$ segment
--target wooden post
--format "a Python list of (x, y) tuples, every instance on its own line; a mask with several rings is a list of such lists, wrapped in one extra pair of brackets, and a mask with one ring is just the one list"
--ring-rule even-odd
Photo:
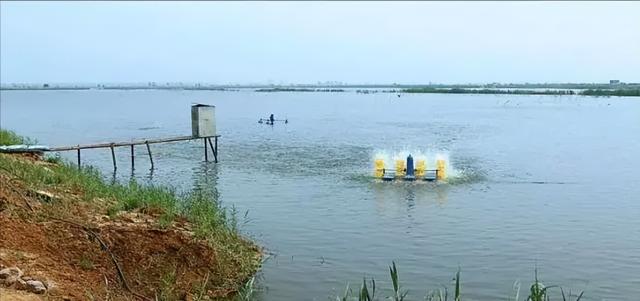
[(77, 161), (78, 169), (82, 168), (81, 167), (81, 151), (78, 144), (77, 155)]
[(205, 137), (204, 139), (203, 137), (204, 147), (205, 160), (207, 163), (208, 159), (208, 153), (207, 138)]
[(215, 163), (218, 163), (218, 136), (215, 136), (214, 141), (215, 139), (214, 155), (214, 159)]
[(151, 170), (155, 169), (154, 168), (154, 163), (152, 157), (152, 155), (148, 141), (145, 141), (146, 146), (148, 151), (149, 159), (150, 157), (151, 166)]
[(134, 164), (135, 166), (134, 155), (134, 145), (132, 144), (130, 145), (131, 151), (131, 169), (133, 170), (135, 169)]
[(113, 164), (114, 168), (114, 171), (117, 170), (116, 160), (115, 155), (115, 153), (113, 145), (110, 146), (111, 151)]
[(216, 142), (215, 147), (211, 143), (211, 138), (208, 138), (208, 142), (212, 150), (212, 152), (214, 156), (214, 162), (217, 163), (218, 163), (217, 148), (217, 137), (215, 137)]

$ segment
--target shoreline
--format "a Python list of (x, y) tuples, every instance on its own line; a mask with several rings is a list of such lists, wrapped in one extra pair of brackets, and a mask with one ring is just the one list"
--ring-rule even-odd
[[(239, 233), (235, 214), (222, 207), (212, 195), (196, 191), (180, 194), (166, 186), (144, 186), (133, 181), (127, 184), (108, 183), (97, 170), (90, 167), (80, 169), (55, 157), (44, 158), (31, 154), (1, 154), (0, 159), (0, 231), (0, 270), (14, 271), (16, 278), (0, 281), (2, 293), (16, 298), (28, 292), (35, 298), (69, 299), (78, 300), (93, 298), (119, 300), (146, 299), (225, 298), (232, 298), (243, 291), (262, 265), (263, 255), (260, 247)], [(0, 144), (21, 143), (29, 140), (3, 129), (0, 132)], [(26, 283), (33, 280), (44, 285), (44, 290), (32, 291)]]

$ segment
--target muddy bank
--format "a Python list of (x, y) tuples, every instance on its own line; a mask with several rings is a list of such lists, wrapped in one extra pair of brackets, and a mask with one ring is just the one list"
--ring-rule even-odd
[(224, 229), (224, 225), (212, 224), (213, 229), (201, 236), (201, 224), (180, 213), (172, 213), (171, 219), (167, 219), (167, 207), (146, 205), (130, 208), (119, 206), (120, 200), (109, 197), (99, 197), (89, 189), (71, 181), (71, 177), (83, 177), (81, 173), (75, 174), (62, 164), (46, 162), (37, 157), (0, 154), (0, 264), (0, 300), (11, 300), (205, 300), (232, 297), (244, 283), (250, 279), (261, 264), (261, 251), (255, 244), (236, 233)]

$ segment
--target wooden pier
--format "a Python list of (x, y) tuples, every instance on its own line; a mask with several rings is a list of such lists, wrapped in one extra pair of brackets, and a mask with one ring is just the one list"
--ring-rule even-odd
[[(154, 169), (154, 163), (150, 145), (153, 144), (182, 141), (195, 140), (202, 139), (204, 146), (204, 153), (205, 161), (208, 161), (208, 157), (209, 153), (208, 148), (210, 148), (214, 158), (214, 162), (218, 164), (218, 139), (221, 135), (215, 135), (211, 136), (186, 136), (157, 139), (150, 139), (125, 142), (117, 142), (81, 145), (56, 147), (51, 148), (47, 151), (51, 152), (70, 151), (77, 151), (77, 164), (79, 169), (81, 166), (81, 149), (88, 149), (109, 148), (111, 152), (114, 170), (118, 169), (114, 149), (117, 147), (130, 147), (131, 153), (131, 165), (132, 169), (135, 169), (135, 162), (134, 147), (137, 145), (146, 145), (147, 152), (151, 163), (151, 169)], [(213, 137), (213, 142), (211, 141)]]

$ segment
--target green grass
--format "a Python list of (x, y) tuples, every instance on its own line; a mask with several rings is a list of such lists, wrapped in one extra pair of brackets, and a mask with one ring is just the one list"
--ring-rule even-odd
[[(344, 294), (335, 298), (338, 301), (345, 301), (356, 300), (360, 301), (391, 300), (397, 301), (404, 300), (411, 300), (408, 291), (403, 291), (400, 284), (399, 275), (395, 262), (389, 267), (389, 272), (391, 280), (391, 295), (383, 298), (375, 298), (376, 287), (374, 278), (369, 281), (365, 278), (357, 295), (353, 296), (353, 292), (347, 284)], [(551, 300), (576, 301), (580, 301), (584, 293), (583, 291), (578, 294), (573, 294), (570, 292), (566, 295), (563, 288), (557, 285), (547, 286), (543, 285), (538, 278), (538, 273), (536, 268), (535, 273), (534, 281), (530, 288), (529, 294), (525, 299), (520, 299), (520, 286), (518, 282), (514, 286), (514, 297), (504, 299), (518, 301), (547, 301)], [(437, 301), (463, 301), (462, 291), (461, 272), (459, 268), (453, 279), (453, 295), (449, 296), (449, 290), (446, 285), (437, 289), (427, 290), (425, 295), (413, 300)], [(551, 298), (552, 292), (556, 298)]]
[(78, 169), (75, 165), (65, 162), (46, 167), (13, 158), (7, 155), (0, 155), (0, 165), (2, 169), (17, 177), (35, 189), (69, 190), (79, 192), (83, 200), (89, 202), (102, 199), (112, 201), (107, 213), (112, 217), (123, 211), (139, 210), (148, 213), (160, 213), (159, 224), (162, 228), (170, 225), (176, 217), (184, 217), (192, 223), (197, 237), (202, 238), (219, 237), (221, 233), (233, 236), (238, 234), (236, 223), (235, 211), (222, 207), (214, 196), (202, 191), (196, 191), (184, 193), (178, 193), (172, 188), (164, 186), (150, 185), (142, 185), (134, 180), (127, 183), (112, 183), (104, 179), (97, 169), (87, 166)]
[(393, 289), (393, 293), (394, 293), (392, 297), (394, 301), (403, 301), (408, 293), (407, 291), (403, 292), (401, 292), (399, 281), (398, 273), (395, 262), (392, 262), (392, 266), (389, 267), (390, 275), (392, 281)]
[(17, 135), (16, 133), (10, 130), (2, 129), (0, 129), (0, 145), (5, 145), (26, 144), (34, 144), (35, 142), (30, 139)]
[(176, 271), (175, 267), (173, 267), (164, 272), (161, 277), (161, 281), (158, 294), (156, 299), (159, 301), (165, 301), (178, 300), (179, 298), (176, 292), (175, 286), (177, 277), (176, 276)]
[[(449, 301), (449, 292), (447, 287), (443, 286), (441, 289), (428, 290), (424, 298), (427, 301)], [(453, 301), (461, 301), (461, 289), (460, 272), (460, 268), (456, 273), (454, 278), (455, 282), (454, 290)]]
[(255, 296), (255, 288), (254, 290), (255, 277), (252, 277), (244, 284), (238, 292), (238, 294), (232, 299), (235, 301), (249, 301), (254, 300)]
[[(68, 189), (79, 192), (85, 202), (100, 199), (110, 200), (113, 205), (107, 210), (109, 215), (113, 217), (119, 212), (138, 210), (151, 213), (160, 213), (159, 224), (162, 228), (170, 225), (176, 217), (181, 216), (193, 223), (196, 235), (200, 238), (220, 237), (220, 231), (227, 235), (235, 236), (238, 232), (235, 208), (230, 211), (220, 205), (215, 195), (201, 191), (196, 191), (178, 194), (172, 187), (152, 185), (142, 185), (134, 180), (127, 183), (114, 183), (106, 181), (97, 169), (87, 165), (78, 170), (76, 165), (64, 161), (58, 156), (49, 156), (44, 160), (57, 164), (46, 167), (17, 159), (7, 155), (0, 155), (0, 167), (6, 171), (22, 180), (33, 188), (42, 189)], [(23, 143), (31, 141), (11, 131), (1, 129), (0, 134), (2, 143), (10, 144)]]

